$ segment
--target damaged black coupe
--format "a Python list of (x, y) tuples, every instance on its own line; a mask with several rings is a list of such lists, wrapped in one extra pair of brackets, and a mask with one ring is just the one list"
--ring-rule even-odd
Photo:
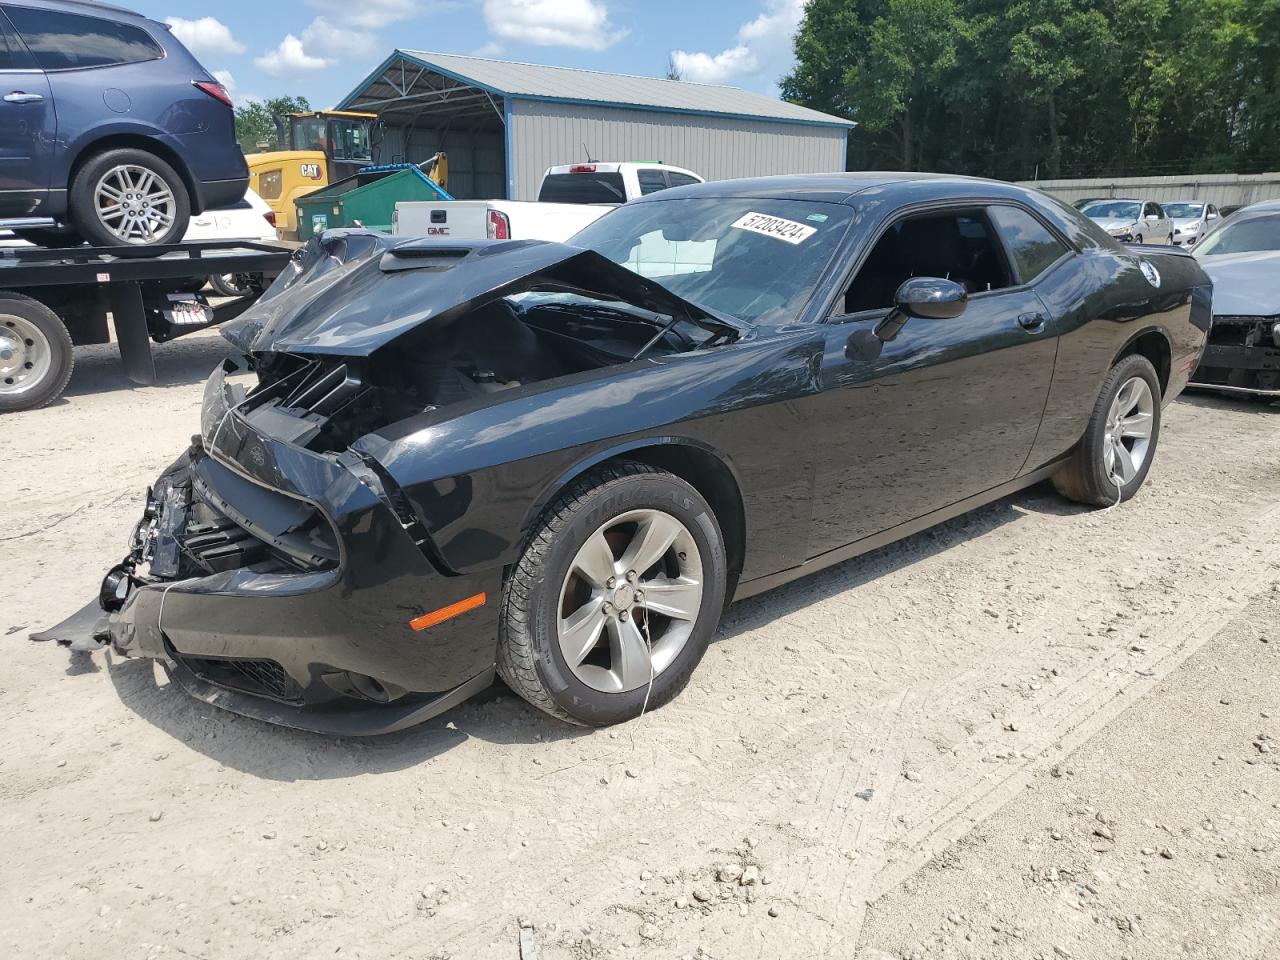
[(1130, 498), (1145, 480), (1158, 444), (1162, 406), (1183, 390), (1209, 329), (1211, 285), (1195, 260), (1175, 248), (1121, 247), (1076, 211), (1041, 194), (996, 182), (922, 175), (847, 174), (721, 182), (674, 189), (619, 207), (565, 244), (503, 241), (457, 245), (345, 229), (314, 239), (226, 336), (253, 361), (254, 380), (215, 370), (206, 387), (199, 436), (153, 486), (126, 558), (103, 582), (97, 639), (122, 655), (158, 658), (194, 696), (243, 714), (311, 730), (355, 734), (397, 730), (442, 712), (500, 677), (548, 714), (587, 725), (621, 722), (674, 697), (700, 661), (726, 604), (854, 556), (1048, 478), (1069, 498), (1099, 506)]

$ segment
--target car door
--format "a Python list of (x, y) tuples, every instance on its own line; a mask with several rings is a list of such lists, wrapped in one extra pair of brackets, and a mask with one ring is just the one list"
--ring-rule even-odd
[(48, 193), (56, 129), (56, 115), (49, 82), (44, 72), (36, 68), (33, 60), (4, 15), (0, 12), (0, 217), (40, 216)]
[(1159, 204), (1148, 200), (1144, 205), (1143, 214), (1144, 224), (1142, 228), (1146, 242), (1153, 243), (1168, 243), (1173, 230), (1172, 220), (1167, 217)]
[[(859, 267), (829, 323), (815, 409), (815, 489), (810, 556), (816, 556), (941, 509), (1017, 477), (1024, 468), (1039, 428), (1053, 372), (1056, 346), (1045, 307), (1031, 284), (1022, 282), (1008, 244), (996, 233), (994, 216), (985, 208), (931, 210), (887, 225)], [(961, 316), (947, 320), (909, 319), (894, 338), (883, 342), (874, 334), (899, 283), (911, 276), (940, 276), (962, 282), (971, 293)], [(1067, 256), (1068, 246), (1026, 210), (1017, 207), (1025, 233), (1027, 221)], [(1013, 236), (1020, 224), (1012, 223), (1001, 232)]]

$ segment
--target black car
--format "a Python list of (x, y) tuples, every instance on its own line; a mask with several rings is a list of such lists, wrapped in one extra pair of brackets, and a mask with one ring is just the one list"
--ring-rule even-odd
[(243, 714), (316, 731), (370, 733), (400, 728), (439, 713), (500, 677), (541, 710), (579, 724), (613, 724), (663, 704), (681, 689), (700, 660), (726, 604), (855, 556), (1045, 479), (1076, 501), (1103, 506), (1132, 497), (1146, 478), (1158, 441), (1162, 406), (1183, 389), (1206, 341), (1212, 288), (1196, 261), (1176, 248), (1121, 247), (1067, 204), (1009, 184), (953, 177), (860, 173), (728, 181), (667, 190), (617, 208), (565, 244), (520, 241), (449, 244), (344, 229), (315, 238), (227, 336), (254, 360), (257, 382), (247, 391), (216, 370), (206, 388), (200, 434), (152, 488), (128, 558), (105, 578), (100, 602), (112, 614), (98, 632), (121, 654), (159, 658), (196, 697)]

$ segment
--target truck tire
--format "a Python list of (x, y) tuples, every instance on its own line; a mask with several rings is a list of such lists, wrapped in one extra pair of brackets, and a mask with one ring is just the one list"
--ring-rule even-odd
[(69, 199), (71, 223), (89, 243), (96, 246), (133, 246), (142, 247), (179, 242), (187, 230), (190, 216), (190, 200), (184, 181), (169, 164), (155, 155), (135, 147), (106, 150), (89, 158), (79, 169), (72, 183)]
[(18, 293), (0, 291), (0, 412), (10, 412), (37, 408), (49, 404), (61, 394), (70, 378), (74, 361), (71, 337), (61, 319), (42, 303)]

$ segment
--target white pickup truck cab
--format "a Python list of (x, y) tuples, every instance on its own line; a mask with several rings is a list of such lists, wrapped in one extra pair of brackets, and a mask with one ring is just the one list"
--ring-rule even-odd
[(393, 234), (402, 236), (433, 237), (464, 240), (485, 239), (534, 239), (562, 242), (621, 203), (671, 187), (703, 182), (703, 178), (685, 169), (659, 163), (641, 162), (585, 163), (554, 166), (545, 171), (537, 201), (473, 200), (397, 202), (393, 218)]

